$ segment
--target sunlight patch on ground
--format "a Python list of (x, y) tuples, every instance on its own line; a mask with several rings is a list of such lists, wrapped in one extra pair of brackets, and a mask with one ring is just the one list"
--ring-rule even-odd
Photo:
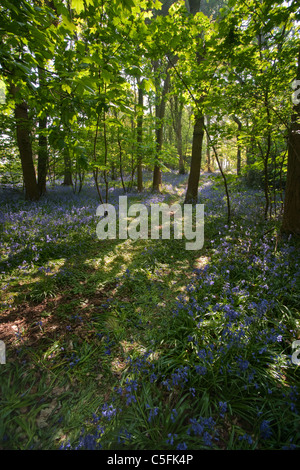
[(194, 263), (194, 268), (197, 269), (202, 269), (207, 265), (209, 264), (210, 260), (210, 258), (206, 256), (202, 256), (198, 258), (197, 258)]

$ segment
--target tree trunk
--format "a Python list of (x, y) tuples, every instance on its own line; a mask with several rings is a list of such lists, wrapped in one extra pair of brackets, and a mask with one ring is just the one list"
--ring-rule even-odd
[[(159, 154), (162, 148), (163, 142), (163, 129), (165, 112), (166, 104), (166, 95), (169, 89), (170, 79), (170, 75), (167, 69), (166, 72), (166, 78), (165, 78), (161, 97), (160, 102), (156, 104), (156, 159), (157, 163), (154, 164), (153, 178), (152, 191), (160, 191), (162, 181), (161, 174), (161, 170), (159, 164)], [(155, 64), (155, 72), (157, 69), (159, 65)]]
[[(207, 170), (210, 174), (212, 171), (211, 163), (210, 144), (209, 139), (207, 134), (206, 139), (206, 154)], [(208, 133), (209, 133), (210, 127), (210, 118), (208, 115), (206, 118), (206, 128)]]
[(39, 194), (42, 195), (46, 192), (46, 185), (47, 169), (48, 159), (47, 138), (45, 132), (47, 129), (47, 118), (45, 117), (39, 119), (39, 137), (38, 160), (38, 182)]
[(116, 180), (115, 171), (115, 162), (113, 162), (115, 161), (111, 162), (111, 180), (114, 181)]
[(161, 175), (161, 171), (159, 166), (157, 165), (154, 166), (153, 177), (153, 181), (152, 190), (154, 191), (158, 191), (160, 190), (161, 182), (162, 182)]
[[(281, 230), (283, 233), (300, 235), (300, 157), (300, 102), (295, 102), (293, 108), (293, 113), (289, 132), (288, 147), (287, 177), (285, 195), (283, 220)], [(297, 80), (300, 80), (300, 51), (299, 49), (298, 61)]]
[[(22, 168), (24, 185), (25, 187), (25, 198), (33, 201), (39, 199), (39, 191), (36, 179), (36, 174), (33, 161), (32, 144), (30, 134), (30, 123), (29, 121), (27, 104), (23, 101), (20, 103), (16, 103), (15, 106), (14, 113), (16, 121), (16, 126), (17, 142), (19, 150)], [(10, 89), (13, 96), (15, 97), (18, 90), (13, 84)]]
[(143, 190), (143, 185), (142, 162), (142, 142), (143, 136), (142, 138), (143, 126), (143, 97), (144, 99), (143, 89), (139, 86), (140, 84), (138, 81), (138, 104), (137, 127), (137, 189), (139, 193)]
[(182, 133), (182, 119), (183, 107), (183, 103), (180, 103), (177, 94), (170, 100), (172, 119), (174, 132), (175, 132), (177, 151), (179, 159), (179, 174), (185, 174), (185, 169), (183, 156)]
[(200, 11), (201, 0), (188, 0), (189, 10), (190, 14), (194, 15)]
[(267, 219), (268, 215), (268, 211), (270, 207), (270, 216), (271, 214), (272, 208), (270, 199), (269, 182), (269, 170), (268, 172), (269, 165), (269, 161), (271, 149), (271, 123), (269, 106), (268, 91), (266, 91), (265, 94), (265, 104), (267, 116), (267, 148), (266, 153), (263, 157), (264, 165), (264, 187), (266, 203), (265, 206), (265, 219)]
[(123, 176), (123, 171), (122, 154), (122, 149), (120, 135), (119, 127), (117, 133), (117, 138), (119, 150), (119, 167), (121, 180), (124, 193), (126, 193), (126, 189)]
[(64, 178), (63, 185), (70, 186), (74, 185), (73, 184), (72, 179), (72, 174), (71, 161), (70, 154), (68, 146), (64, 149)]
[(240, 135), (242, 128), (242, 124), (240, 120), (235, 116), (234, 115), (233, 119), (236, 123), (238, 125), (237, 140), (237, 167), (236, 171), (238, 176), (240, 175), (241, 171), (241, 150), (240, 139)]
[(200, 174), (202, 154), (202, 146), (204, 134), (204, 116), (199, 113), (195, 119), (193, 137), (191, 163), (187, 190), (185, 198), (185, 204), (196, 204), (198, 199), (198, 189)]
[[(38, 125), (39, 129), (38, 150), (38, 185), (40, 196), (46, 193), (46, 182), (48, 162), (47, 133), (46, 135), (47, 127), (47, 115), (45, 114), (39, 118)], [(44, 104), (45, 95), (46, 89), (47, 91), (46, 85), (47, 85), (45, 77), (44, 62), (42, 62), (41, 66), (38, 66), (40, 104), (41, 109)]]
[[(192, 150), (191, 163), (185, 202), (187, 204), (196, 204), (198, 199), (198, 188), (200, 176), (202, 153), (202, 148), (204, 133), (204, 129), (205, 123), (203, 114), (198, 107), (203, 99), (202, 97), (195, 102), (197, 108), (195, 111), (195, 117), (193, 135)], [(201, 0), (188, 0), (190, 14), (194, 15), (200, 10)], [(203, 56), (200, 52), (200, 43), (199, 48), (196, 53), (197, 61), (197, 67), (199, 67), (203, 59)]]

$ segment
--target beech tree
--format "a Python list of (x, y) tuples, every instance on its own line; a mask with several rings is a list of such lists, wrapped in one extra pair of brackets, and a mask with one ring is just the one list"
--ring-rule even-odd
[[(45, 190), (46, 178), (46, 143), (45, 139), (46, 117), (40, 114), (39, 125), (39, 164), (38, 181), (36, 175), (36, 171), (33, 158), (32, 142), (33, 138), (32, 134), (34, 107), (39, 112), (39, 102), (35, 86), (39, 79), (41, 90), (44, 82), (43, 73), (43, 63), (53, 57), (53, 43), (54, 35), (51, 26), (53, 22), (53, 11), (45, 1), (44, 7), (26, 1), (14, 2), (3, 0), (1, 7), (1, 14), (2, 26), (1, 30), (2, 48), (0, 55), (0, 70), (9, 91), (9, 97), (13, 100), (17, 142), (22, 166), (26, 200), (37, 200)], [(18, 37), (14, 34), (18, 30)]]
[[(295, 95), (294, 99), (293, 110), (288, 138), (288, 152), (287, 175), (284, 206), (284, 210), (282, 226), (281, 228), (284, 233), (300, 235), (300, 100)], [(300, 51), (299, 49), (296, 79), (296, 88), (299, 89), (300, 79)]]
[(10, 92), (15, 102), (14, 113), (16, 124), (16, 130), (17, 142), (19, 149), (21, 162), (22, 166), (25, 189), (25, 198), (31, 200), (38, 200), (40, 195), (36, 178), (35, 167), (34, 168), (31, 135), (31, 122), (28, 115), (28, 105), (20, 96), (20, 89), (13, 84), (10, 87)]

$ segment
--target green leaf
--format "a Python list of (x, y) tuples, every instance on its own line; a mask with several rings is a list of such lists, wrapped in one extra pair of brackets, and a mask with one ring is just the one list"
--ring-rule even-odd
[(113, 79), (114, 78), (113, 74), (106, 70), (107, 69), (102, 69), (101, 74), (103, 80), (106, 84), (110, 83)]
[(128, 10), (132, 9), (135, 5), (135, 1), (133, 0), (121, 0), (121, 1), (123, 8)]
[(76, 28), (75, 26), (70, 20), (67, 16), (63, 15), (62, 16), (63, 20), (62, 22), (62, 26), (71, 32), (73, 32)]
[(65, 142), (63, 138), (59, 138), (56, 142), (56, 145), (59, 150), (62, 150), (65, 146)]
[(19, 69), (20, 69), (24, 72), (29, 75), (31, 72), (30, 68), (29, 68), (23, 64), (19, 62), (15, 62), (15, 63)]
[(62, 90), (67, 92), (67, 93), (71, 94), (72, 89), (71, 88), (68, 84), (62, 84)]
[(142, 83), (141, 85), (143, 89), (147, 92), (149, 92), (151, 90), (155, 91), (155, 85), (152, 79), (143, 79)]
[(126, 69), (126, 73), (135, 77), (139, 77), (141, 74), (141, 72), (140, 67), (139, 67), (135, 65), (132, 65)]
[(71, 6), (73, 10), (74, 8), (79, 15), (84, 9), (84, 1), (82, 0), (72, 0), (71, 5)]
[(83, 82), (81, 84), (83, 88), (87, 91), (92, 94), (95, 94), (95, 91), (89, 86)]

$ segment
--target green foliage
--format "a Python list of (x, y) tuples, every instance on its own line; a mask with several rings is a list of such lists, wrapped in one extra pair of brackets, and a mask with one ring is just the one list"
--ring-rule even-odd
[[(299, 41), (299, 14), (296, 2), (240, 0), (201, 2), (201, 12), (189, 16), (185, 1), (171, 2), (124, 0), (21, 1), (3, 0), (0, 7), (1, 22), (0, 33), (0, 184), (22, 187), (25, 172), (20, 161), (14, 110), (20, 105), (28, 107), (28, 117), (22, 125), (28, 126), (34, 169), (38, 173), (41, 135), (47, 140), (47, 195), (34, 205), (18, 199), (18, 192), (10, 190), (5, 219), (0, 212), (1, 242), (2, 309), (16, 324), (14, 359), (3, 372), (0, 434), (6, 447), (24, 449), (69, 447), (115, 449), (275, 449), (299, 445), (298, 369), (289, 360), (292, 339), (299, 336), (299, 246), (295, 240), (282, 241), (273, 237), (283, 199), (287, 170), (287, 143), (292, 105), (290, 84), (295, 78)], [(99, 243), (95, 236), (95, 215), (98, 193), (87, 196), (93, 185), (113, 198), (112, 189), (128, 191), (134, 185), (139, 164), (145, 176), (158, 165), (167, 178), (177, 168), (180, 146), (175, 140), (178, 111), (170, 102), (175, 95), (181, 108), (181, 152), (189, 164), (194, 116), (202, 113), (209, 122), (203, 150), (209, 150), (212, 161), (217, 155), (227, 174), (233, 211), (233, 224), (224, 228), (224, 195), (220, 188), (221, 177), (215, 176), (213, 190), (208, 179), (201, 179), (201, 201), (205, 202), (207, 214), (205, 255), (185, 252), (182, 240), (124, 243), (117, 239)], [(180, 179), (175, 189), (165, 185), (158, 197), (181, 200), (187, 179)], [(171, 81), (164, 121), (156, 119), (167, 73)], [(63, 182), (68, 169), (73, 188), (62, 186), (58, 194), (50, 187)], [(132, 198), (150, 197), (150, 179), (144, 181), (144, 192)], [(163, 126), (163, 145), (157, 153), (157, 131)], [(263, 196), (267, 202), (268, 221), (261, 219)], [(241, 174), (236, 177), (238, 148), (241, 153)], [(46, 118), (46, 126), (40, 130), (40, 119)], [(139, 101), (139, 91), (143, 91), (143, 106)], [(86, 197), (84, 206), (76, 205)]]

